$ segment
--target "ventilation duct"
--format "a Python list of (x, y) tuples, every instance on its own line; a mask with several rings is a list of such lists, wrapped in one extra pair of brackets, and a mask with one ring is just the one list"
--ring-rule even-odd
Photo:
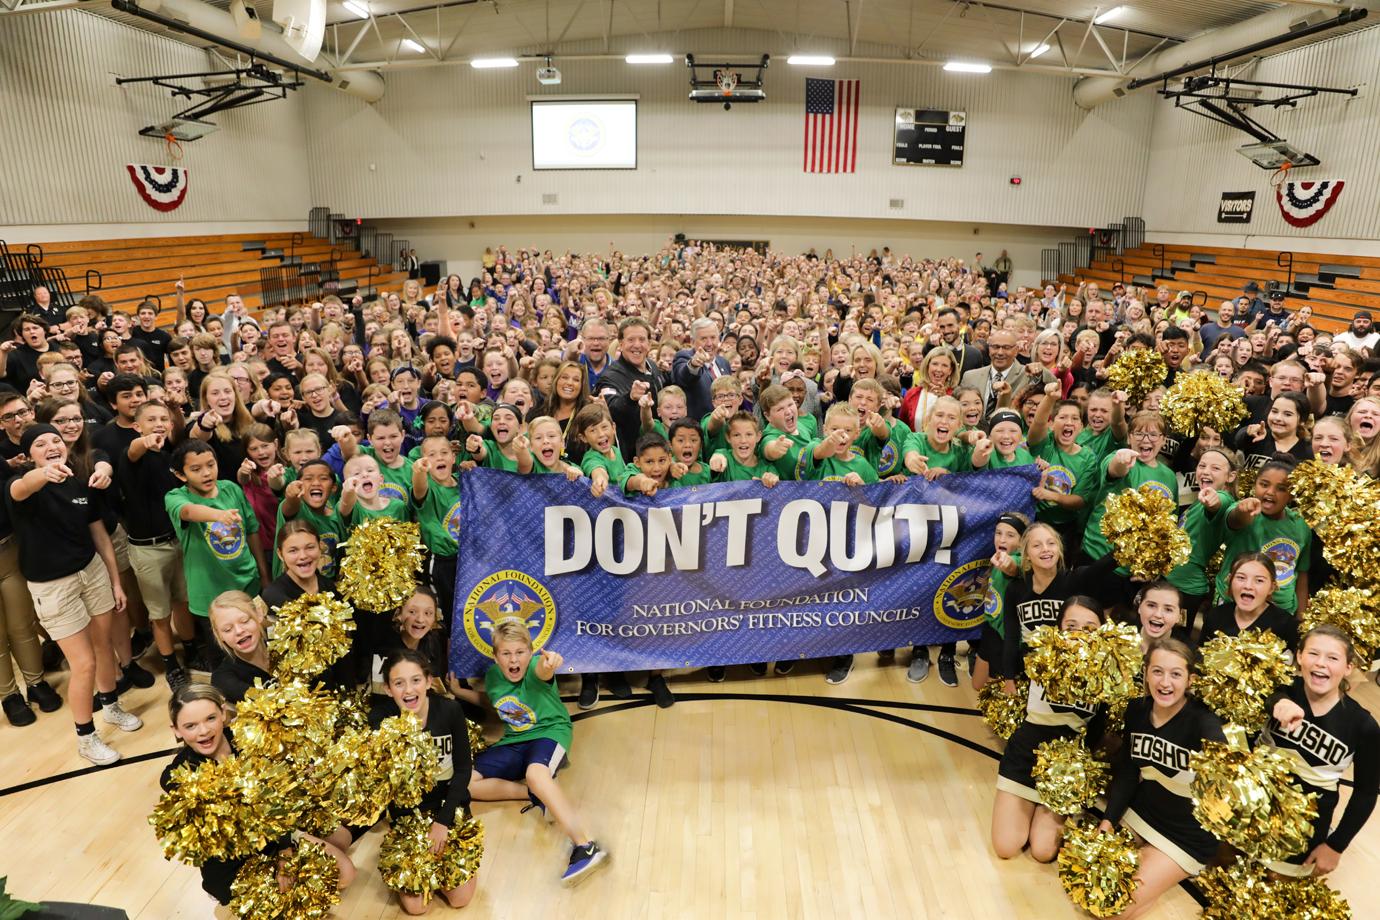
[(1279, 45), (1285, 44), (1291, 34), (1304, 32), (1336, 18), (1347, 9), (1380, 9), (1380, 0), (1366, 0), (1329, 10), (1314, 8), (1310, 11), (1302, 6), (1285, 6), (1234, 25), (1215, 30), (1150, 55), (1136, 67), (1136, 72), (1123, 77), (1093, 77), (1082, 79), (1075, 85), (1073, 93), (1075, 103), (1087, 111), (1137, 88), (1131, 85), (1134, 80), (1150, 78), (1218, 57), (1230, 55), (1256, 45), (1271, 44), (1273, 39), (1280, 39)]
[(378, 101), (386, 91), (384, 81), (375, 71), (339, 71), (319, 60), (317, 66), (320, 70), (292, 62), (301, 60), (298, 50), (287, 43), (280, 33), (265, 28), (257, 40), (248, 41), (240, 37), (239, 25), (231, 13), (197, 0), (113, 0), (112, 5), (120, 11), (176, 29), (179, 24), (189, 27), (187, 32), (246, 53), (256, 53), (281, 66), (291, 67), (311, 76), (328, 76), (336, 88), (370, 103)]

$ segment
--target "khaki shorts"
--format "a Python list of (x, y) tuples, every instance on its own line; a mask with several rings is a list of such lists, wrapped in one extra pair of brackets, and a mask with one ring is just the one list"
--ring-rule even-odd
[(170, 617), (172, 604), (176, 602), (186, 602), (188, 598), (181, 548), (175, 539), (151, 546), (129, 545), (128, 554), (150, 620), (162, 620)]
[(93, 555), (92, 559), (81, 571), (59, 579), (45, 582), (27, 582), (39, 622), (52, 640), (57, 641), (76, 635), (90, 623), (91, 617), (110, 613), (114, 608), (115, 602), (108, 573), (99, 555)]
[(132, 569), (128, 551), (129, 547), (127, 533), (121, 523), (110, 536), (117, 565), (117, 571), (123, 573)]

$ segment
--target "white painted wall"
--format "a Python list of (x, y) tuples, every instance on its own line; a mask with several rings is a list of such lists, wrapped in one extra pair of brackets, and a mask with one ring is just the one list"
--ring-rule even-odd
[[(1271, 172), (1258, 168), (1235, 151), (1252, 140), (1250, 136), (1173, 107), (1172, 101), (1155, 101), (1149, 166), (1145, 182), (1144, 211), (1149, 239), (1164, 242), (1374, 255), (1380, 252), (1380, 158), (1375, 154), (1380, 141), (1380, 28), (1371, 28), (1267, 58), (1241, 76), (1253, 80), (1362, 88), (1360, 97), (1323, 96), (1300, 101), (1295, 109), (1262, 109), (1254, 113), (1261, 122), (1290, 143), (1320, 158), (1322, 166), (1291, 170), (1291, 180), (1340, 179), (1347, 183), (1332, 210), (1310, 228), (1293, 228), (1282, 219), (1269, 182)], [(1253, 190), (1257, 192), (1255, 212), (1250, 226), (1215, 222), (1221, 192)]]
[[(303, 226), (311, 204), (304, 118), (305, 101), (300, 95), (214, 116), (219, 132), (185, 145), (181, 163), (170, 161), (163, 140), (138, 136), (143, 126), (160, 123), (188, 104), (164, 90), (145, 84), (116, 87), (114, 78), (212, 70), (201, 50), (76, 9), (32, 15), (0, 16), (0, 232), (10, 241), (102, 238), (121, 235), (128, 224), (132, 235), (251, 232), (284, 220)], [(143, 203), (125, 170), (128, 163), (185, 166), (189, 171), (188, 197), (177, 210), (163, 214)], [(47, 228), (68, 224), (87, 226), (67, 232)], [(231, 229), (237, 222), (253, 222), (251, 230)]]
[[(936, 67), (899, 64), (851, 64), (806, 71), (775, 60), (767, 73), (767, 102), (723, 108), (689, 103), (686, 66), (632, 67), (619, 61), (560, 60), (564, 84), (539, 88), (529, 64), (515, 70), (483, 71), (451, 66), (389, 72), (387, 95), (374, 107), (316, 86), (308, 88), (308, 132), (313, 200), (345, 213), (376, 217), (539, 214), (723, 214), (886, 218), (1068, 226), (1102, 225), (1139, 213), (1148, 153), (1148, 130), (1153, 100), (1140, 94), (1086, 113), (1072, 105), (1070, 77), (1000, 71), (984, 76), (949, 74)], [(639, 94), (639, 163), (637, 171), (532, 172), (527, 95)], [(858, 172), (850, 175), (807, 175), (802, 170), (804, 82), (807, 75), (861, 79), (862, 109)], [(961, 169), (891, 165), (894, 113), (897, 106), (964, 110), (968, 113), (967, 162)], [(732, 49), (731, 42), (761, 52), (776, 36), (738, 31), (677, 35), (678, 47)], [(542, 194), (556, 194), (557, 204), (543, 204)], [(1017, 173), (1025, 180), (1018, 188), (1007, 183)], [(904, 207), (891, 209), (892, 198), (904, 199)]]

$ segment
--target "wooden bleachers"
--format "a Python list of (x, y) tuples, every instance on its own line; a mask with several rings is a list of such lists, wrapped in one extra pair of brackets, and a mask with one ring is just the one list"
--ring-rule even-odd
[(1056, 282), (1073, 286), (1084, 281), (1097, 281), (1105, 290), (1117, 281), (1149, 288), (1162, 284), (1175, 292), (1186, 290), (1206, 295), (1208, 310), (1215, 310), (1221, 301), (1239, 296), (1249, 280), (1266, 287), (1289, 288), (1289, 307), (1294, 310), (1306, 304), (1313, 310), (1313, 326), (1334, 332), (1344, 329), (1357, 309), (1380, 310), (1380, 257), (1294, 253), (1292, 283), (1288, 267), (1278, 264), (1279, 251), (1171, 245), (1145, 244), (1125, 252), (1118, 267), (1114, 257), (1094, 259), (1089, 266), (1070, 275), (1061, 275)]
[[(173, 325), (177, 278), (184, 278), (187, 298), (202, 297), (216, 313), (223, 309), (226, 295), (237, 292), (252, 311), (258, 312), (263, 306), (260, 270), (268, 267), (301, 265), (328, 268), (334, 249), (329, 241), (306, 234), (298, 234), (295, 246), (293, 233), (275, 233), (79, 241), (43, 244), (43, 268), (61, 268), (66, 274), (75, 298), (86, 294), (85, 277), (89, 269), (101, 273), (100, 287), (91, 290), (115, 309), (131, 313), (146, 297), (161, 301), (160, 326)], [(397, 290), (408, 276), (352, 249), (336, 245), (334, 266), (341, 288)]]

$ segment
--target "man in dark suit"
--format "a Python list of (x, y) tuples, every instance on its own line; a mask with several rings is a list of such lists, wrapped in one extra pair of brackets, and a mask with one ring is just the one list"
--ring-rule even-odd
[(716, 378), (733, 373), (728, 360), (718, 355), (720, 332), (717, 324), (713, 319), (699, 318), (692, 323), (689, 331), (692, 347), (678, 352), (673, 359), (672, 382), (686, 391), (687, 414), (697, 420), (712, 411), (711, 385)]
[(622, 321), (618, 328), (619, 357), (611, 362), (600, 376), (597, 394), (603, 397), (616, 428), (618, 439), (625, 461), (631, 462), (635, 454), (635, 446), (641, 423), (640, 399), (648, 395), (654, 403), (661, 385), (660, 376), (655, 364), (647, 359), (651, 351), (651, 328), (645, 320), (639, 317), (632, 317)]
[(1027, 367), (1017, 364), (1017, 339), (1014, 332), (1004, 329), (995, 331), (989, 336), (987, 344), (990, 362), (989, 366), (972, 369), (964, 372), (960, 381), (960, 386), (977, 388), (982, 397), (985, 409), (984, 414), (990, 416), (996, 408), (1003, 389), (1002, 383), (1013, 393), (1037, 381), (1041, 387), (1055, 379), (1048, 370), (1037, 364), (1039, 374), (1032, 375), (1027, 372)]
[(976, 368), (980, 368), (987, 364), (987, 358), (979, 348), (963, 341), (962, 326), (957, 311), (951, 307), (943, 307), (937, 313), (934, 324), (934, 328), (940, 340), (926, 348), (926, 352), (936, 347), (947, 346), (953, 350), (958, 358), (960, 375), (964, 375)]

